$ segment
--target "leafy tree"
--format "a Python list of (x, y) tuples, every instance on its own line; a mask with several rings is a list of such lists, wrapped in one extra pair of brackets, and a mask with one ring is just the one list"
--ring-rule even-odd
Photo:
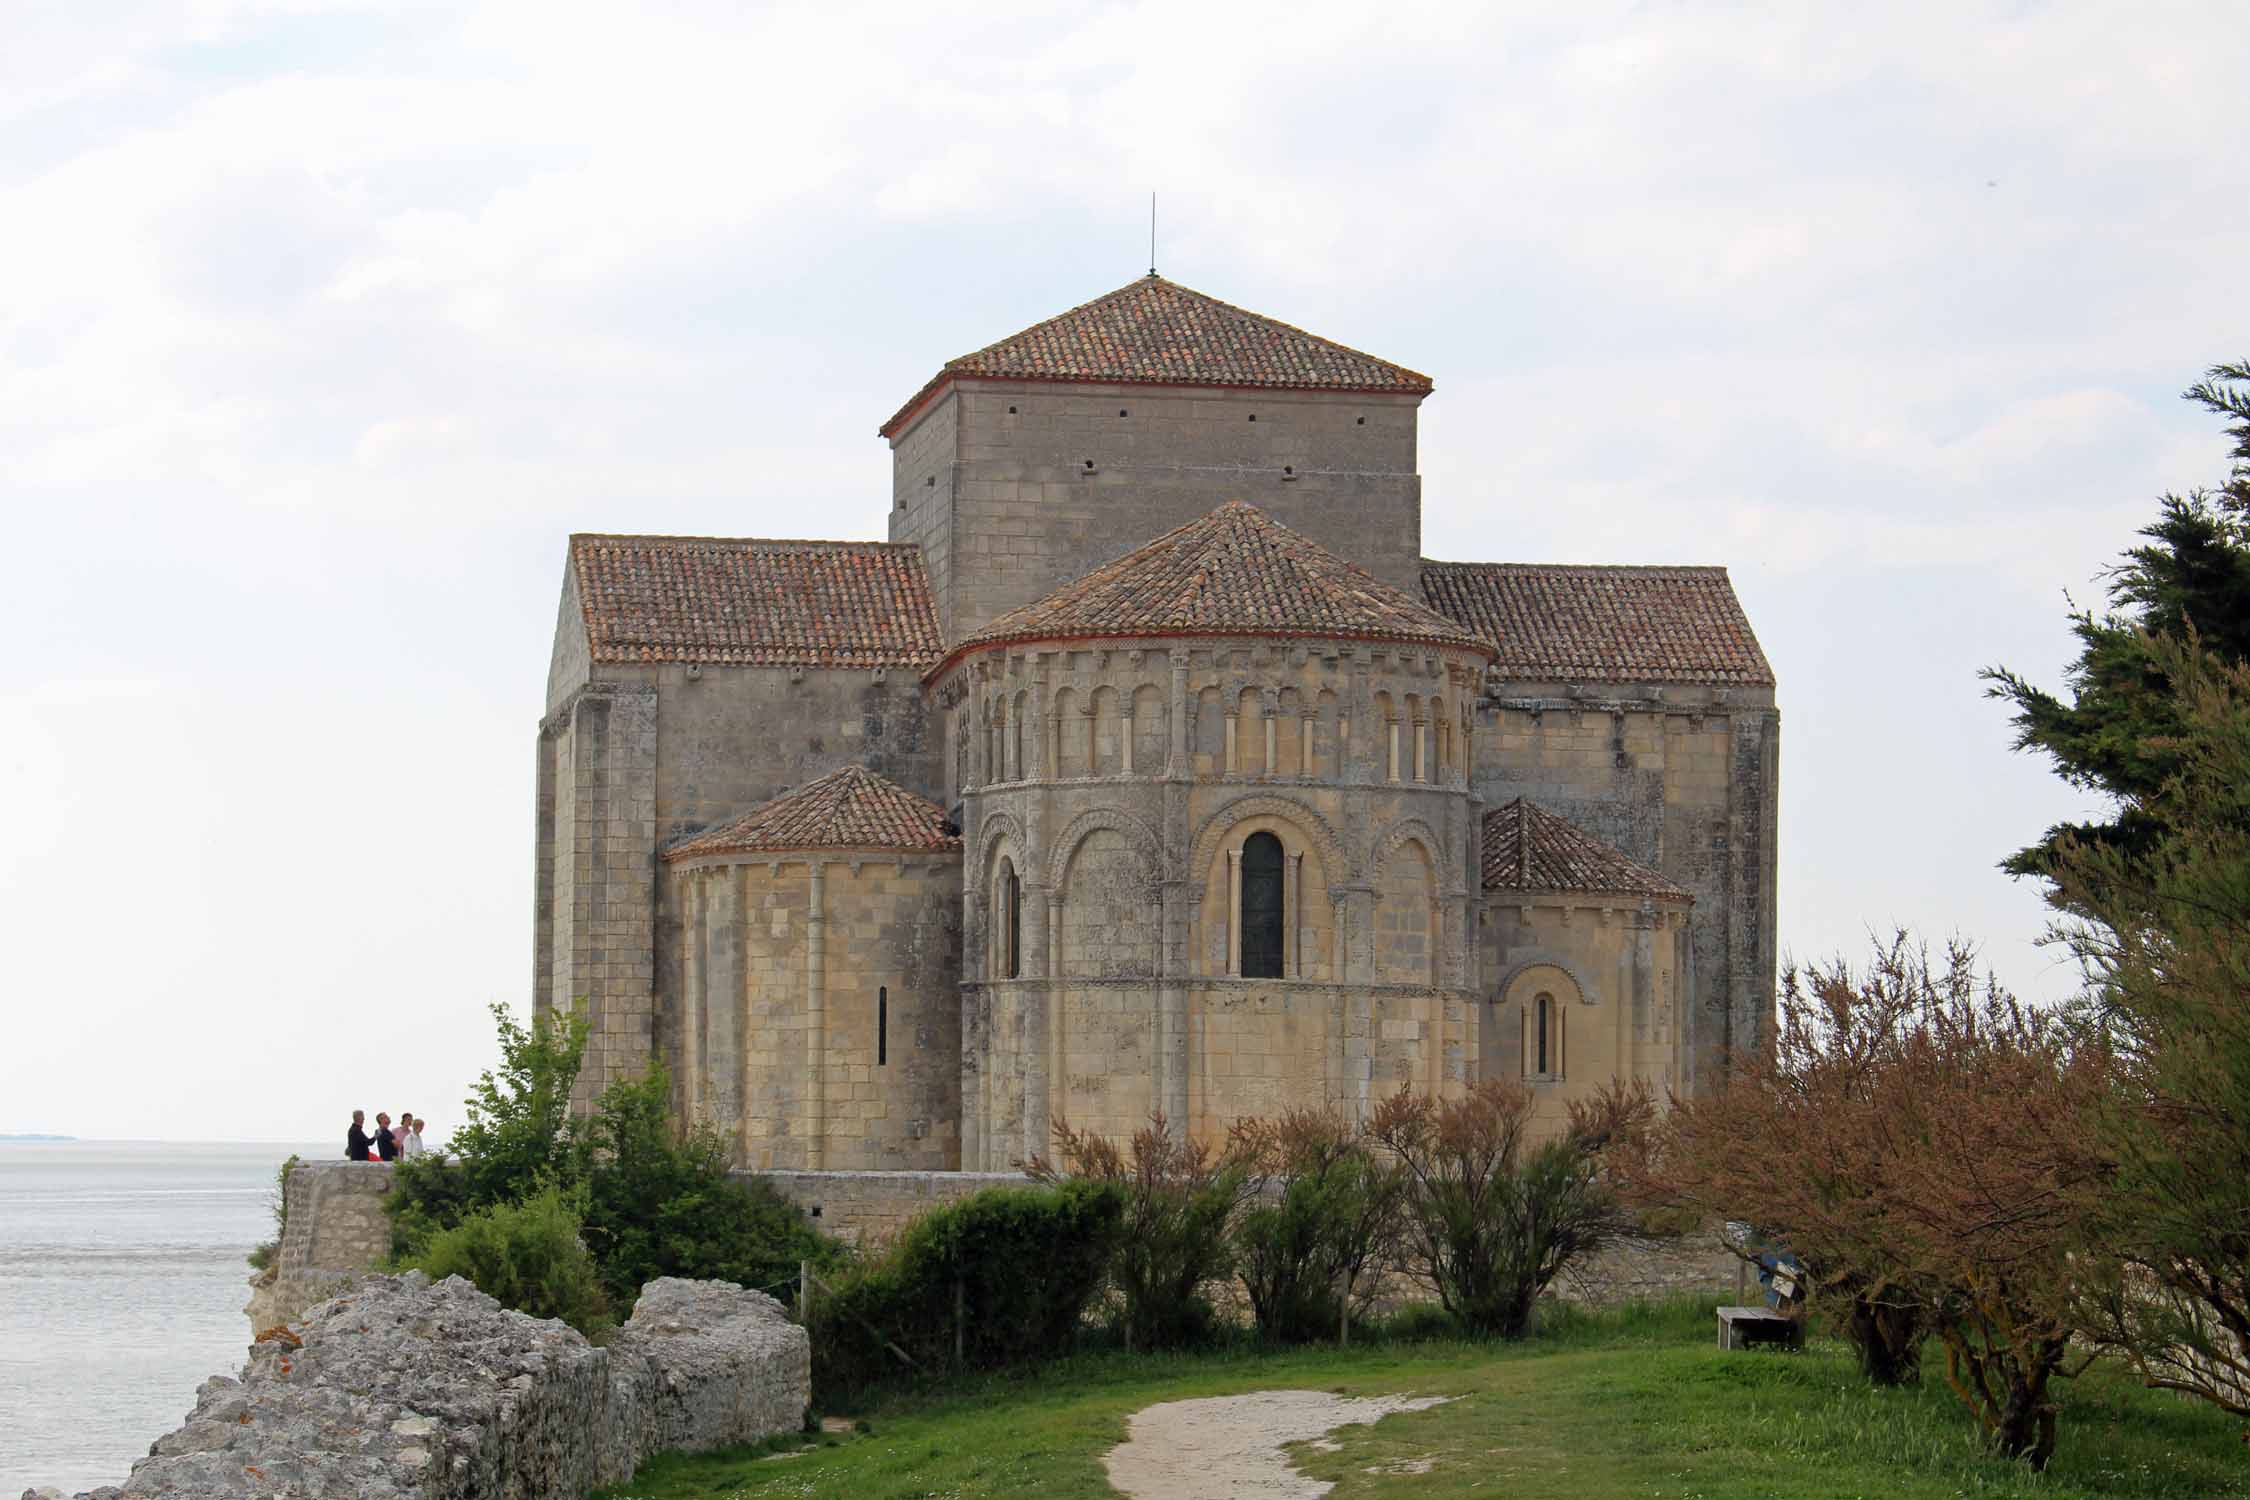
[(1625, 1174), (1640, 1192), (1752, 1223), (1799, 1255), (1815, 1305), (1838, 1317), (1878, 1384), (1911, 1382), (1925, 1331), (1941, 1340), (1949, 1385), (1984, 1427), (1995, 1450), (2042, 1468), (2054, 1449), (2057, 1407), (2050, 1394), (2072, 1348), (2072, 1306), (2079, 1289), (2102, 1277), (2100, 1250), (2082, 1232), (2098, 1192), (2100, 1162), (2088, 1128), (2114, 1078), (2106, 1049), (1979, 977), (1967, 946), (1951, 945), (1940, 964), (1899, 934), (1857, 975), (1844, 962), (1784, 974), (1778, 1028), (1767, 1050), (1739, 1062), (1716, 1092), (1678, 1101)]
[(1236, 1212), (1253, 1188), (1254, 1153), (1248, 1143), (1234, 1137), (1216, 1151), (1193, 1139), (1175, 1138), (1160, 1113), (1124, 1145), (1057, 1120), (1053, 1129), (1061, 1166), (1037, 1156), (1025, 1165), (1028, 1174), (1041, 1183), (1059, 1183), (1075, 1178), (1116, 1185), (1124, 1195), (1124, 1223), (1108, 1274), (1122, 1305), (1122, 1329), (1127, 1348), (1181, 1347), (1207, 1337), (1215, 1315), (1203, 1288), (1231, 1273), (1229, 1229)]
[(584, 1231), (611, 1301), (629, 1307), (643, 1285), (661, 1275), (723, 1280), (763, 1290), (796, 1277), (801, 1260), (828, 1267), (841, 1255), (839, 1244), (815, 1231), (804, 1213), (763, 1183), (750, 1184), (731, 1177), (727, 1144), (710, 1126), (681, 1128), (669, 1118), (670, 1079), (661, 1065), (643, 1075), (611, 1083), (577, 1134), (581, 1153), (576, 1171), (585, 1183)]
[(1509, 1080), (1485, 1080), (1458, 1099), (1442, 1101), (1404, 1089), (1380, 1102), (1368, 1126), (1369, 1137), (1393, 1154), (1404, 1175), (1403, 1237), (1410, 1264), (1433, 1286), (1448, 1312), (1473, 1332), (1515, 1339), (1530, 1334), (1537, 1297), (1572, 1264), (1639, 1235), (1639, 1224), (1603, 1169), (1605, 1152), (1648, 1126), (1654, 1105), (1645, 1083), (1607, 1085), (1592, 1102), (1571, 1104), (1569, 1126), (1560, 1138), (1536, 1144), (1531, 1133), (1536, 1099), (1527, 1087)]
[(2185, 1392), (2250, 1419), (2250, 665), (2221, 659), (2193, 639), (2149, 639), (2145, 649), (2172, 697), (2172, 772), (2162, 786), (2132, 805), (2156, 832), (2155, 853), (2137, 858), (2098, 842), (2063, 844), (2054, 875), (2066, 904), (2085, 915), (2062, 932), (2090, 973), (2101, 1019), (2120, 1051), (2125, 1084), (2098, 1117), (2111, 1176), (2095, 1212), (2092, 1234), (2120, 1260), (2119, 1272), (2084, 1300), (2085, 1324), (2094, 1335), (2123, 1348), (2150, 1385)]
[[(2066, 700), (2001, 667), (1985, 671), (1990, 694), (2015, 705), (2015, 748), (2044, 752), (2069, 784), (2120, 799), (2122, 806), (2108, 821), (2059, 825), (2003, 863), (2010, 873), (2054, 878), (2063, 845), (2117, 850), (2126, 863), (2148, 855), (2160, 828), (2138, 804), (2156, 793), (2178, 772), (2181, 723), (2165, 674), (2149, 656), (2152, 638), (2178, 638), (2192, 627), (2208, 649), (2228, 661), (2250, 660), (2250, 391), (2250, 362), (2217, 365), (2183, 397), (2225, 419), (2234, 444), (2230, 476), (2221, 487), (2162, 497), (2160, 514), (2109, 576), (2107, 612), (2081, 611), (2071, 619), (2080, 652), (2065, 675)], [(2071, 895), (2054, 883), (2057, 898), (2084, 900), (2093, 869), (2082, 864)]]
[(435, 1232), (453, 1226), (476, 1209), (523, 1199), (549, 1185), (569, 1189), (579, 1180), (582, 1155), (572, 1127), (570, 1101), (587, 1043), (588, 1023), (582, 1014), (550, 1010), (535, 1016), (529, 1027), (518, 1024), (504, 1004), (492, 1005), (501, 1055), (500, 1067), (483, 1073), (464, 1104), (464, 1124), (452, 1134), (447, 1159), (434, 1154), (399, 1161), (387, 1206), (392, 1219), (393, 1255), (411, 1255)]
[(1298, 1109), (1271, 1121), (1251, 1120), (1238, 1123), (1232, 1132), (1258, 1164), (1260, 1195), (1241, 1213), (1235, 1234), (1239, 1272), (1262, 1335), (1280, 1342), (1302, 1342), (1335, 1332), (1340, 1340), (1348, 1338), (1349, 1316), (1372, 1290), (1367, 1273), (1388, 1261), (1395, 1251), (1406, 1182), (1401, 1165), (1377, 1149), (1358, 1127), (1333, 1109)]

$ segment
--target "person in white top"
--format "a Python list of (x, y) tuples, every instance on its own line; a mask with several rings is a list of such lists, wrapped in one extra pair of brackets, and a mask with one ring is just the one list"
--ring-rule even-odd
[(425, 1152), (420, 1130), (423, 1121), (410, 1115), (402, 1115), (399, 1137), (400, 1157), (405, 1158), (417, 1157)]

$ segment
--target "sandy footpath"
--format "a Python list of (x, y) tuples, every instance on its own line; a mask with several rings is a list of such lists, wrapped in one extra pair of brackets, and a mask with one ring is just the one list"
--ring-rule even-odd
[(1280, 1450), (1284, 1444), (1316, 1438), (1340, 1426), (1369, 1423), (1393, 1412), (1419, 1410), (1442, 1403), (1448, 1397), (1345, 1397), (1318, 1391), (1269, 1391), (1236, 1396), (1169, 1402), (1145, 1408), (1130, 1419), (1128, 1441), (1111, 1451), (1104, 1460), (1111, 1485), (1134, 1500), (1227, 1500), (1231, 1497), (1271, 1497), (1275, 1500), (1313, 1500), (1332, 1486), (1295, 1472)]

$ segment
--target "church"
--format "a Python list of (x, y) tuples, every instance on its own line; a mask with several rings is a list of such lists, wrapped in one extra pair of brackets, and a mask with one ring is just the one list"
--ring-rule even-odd
[(581, 1094), (664, 1063), (680, 1116), (716, 1126), (754, 1170), (1005, 1170), (1048, 1148), (1055, 1123), (1126, 1135), (1155, 1117), (1207, 1139), (1238, 1118), (1325, 1105), (1356, 1115), (1401, 1086), (1444, 1096), (1492, 1076), (1526, 1082), (1549, 1129), (1573, 1101), (1618, 1075), (1689, 1091), (1766, 1032), (1773, 1007), (1778, 729), (1774, 678), (1723, 568), (1440, 561), (1422, 556), (1418, 423), (1431, 378), (1151, 275), (945, 364), (878, 429), (893, 454), (886, 543), (585, 533), (570, 537), (537, 750), (535, 1006), (579, 1006), (592, 1025)]

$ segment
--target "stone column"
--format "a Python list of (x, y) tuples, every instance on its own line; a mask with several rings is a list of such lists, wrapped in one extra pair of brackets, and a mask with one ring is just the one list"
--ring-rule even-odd
[(1264, 749), (1261, 775), (1268, 779), (1272, 778), (1276, 769), (1277, 736), (1276, 717), (1270, 706), (1262, 714)]
[(1022, 972), (1026, 980), (1015, 987), (1023, 1025), (1022, 1052), (1024, 1142), (1021, 1150), (1025, 1159), (1050, 1150), (1048, 997), (1053, 985), (1043, 977), (1050, 973), (1047, 890), (1026, 880), (1023, 890)]
[(827, 1120), (827, 1081), (830, 1062), (826, 1031), (825, 962), (826, 921), (824, 909), (824, 865), (816, 856), (808, 865), (806, 985), (807, 1012), (806, 1041), (810, 1099), (809, 1117), (808, 1168), (819, 1171), (825, 1167)]
[(760, 1165), (751, 1155), (756, 1139), (750, 1128), (756, 1106), (748, 1052), (740, 1043), (747, 1028), (737, 1028), (746, 1017), (744, 893), (745, 871), (738, 866), (712, 869), (703, 877), (711, 882), (707, 912), (709, 931), (709, 959), (704, 977), (707, 1046), (705, 1051), (706, 1099), (716, 1128), (736, 1132), (737, 1159), (747, 1166)]
[[(1051, 1101), (1067, 1089), (1067, 1021), (1061, 977), (1061, 917), (1064, 895), (1057, 889), (1049, 892), (1046, 903), (1047, 960), (1044, 1006), (1044, 1022), (1048, 1036), (1047, 1097)], [(1040, 1148), (1043, 1153), (1049, 1147), (1043, 1140)]]
[(1135, 749), (1136, 723), (1131, 699), (1126, 698), (1120, 720), (1121, 745), (1120, 743), (1121, 771), (1127, 775), (1133, 774), (1135, 769), (1134, 753)]
[(1240, 919), (1242, 893), (1241, 848), (1235, 847), (1227, 850), (1229, 875), (1228, 905), (1224, 918), (1227, 941), (1227, 974), (1233, 977), (1241, 974)]
[(1170, 1136), (1183, 1139), (1188, 1121), (1188, 1070), (1185, 968), (1187, 937), (1187, 881), (1170, 877), (1159, 882), (1159, 893), (1164, 939), (1161, 945), (1155, 1070), (1156, 1108), (1164, 1114)]
[(1316, 714), (1309, 712), (1300, 714), (1299, 775), (1310, 778), (1316, 773), (1315, 749), (1315, 732)]
[(1412, 769), (1413, 780), (1419, 784), (1430, 780), (1428, 758), (1428, 719), (1423, 715), (1417, 714), (1410, 725), (1413, 738)]
[(702, 1122), (704, 1111), (703, 1049), (702, 1024), (706, 1006), (704, 949), (708, 941), (706, 887), (708, 878), (702, 870), (689, 870), (681, 873), (684, 914), (684, 934), (680, 1014), (680, 1068), (679, 1085), (681, 1114), (690, 1125)]
[(1171, 689), (1169, 731), (1170, 748), (1166, 776), (1178, 779), (1187, 778), (1190, 770), (1187, 754), (1188, 695), (1187, 690), (1188, 653), (1183, 648), (1170, 651)]
[(1239, 773), (1238, 738), (1238, 709), (1231, 704), (1224, 708), (1224, 758), (1222, 768), (1223, 774), (1231, 776)]

